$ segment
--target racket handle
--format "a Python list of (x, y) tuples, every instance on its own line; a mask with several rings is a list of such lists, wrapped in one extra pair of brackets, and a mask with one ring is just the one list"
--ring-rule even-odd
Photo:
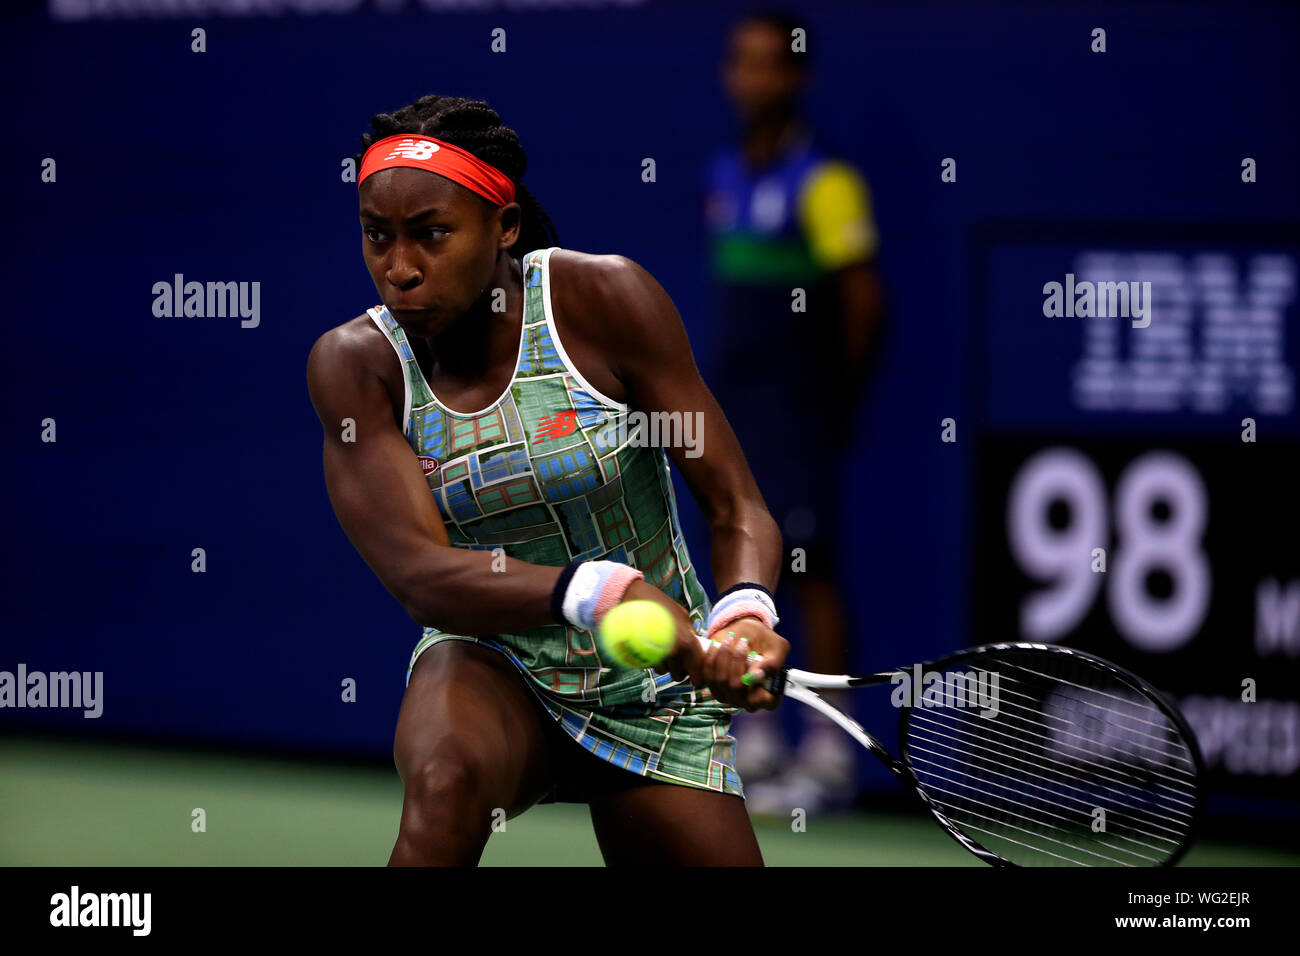
[[(776, 673), (766, 675), (760, 683), (766, 689), (775, 696), (781, 696), (786, 686), (788, 675), (788, 668), (782, 667)], [(697, 632), (697, 636), (703, 648), (707, 650), (712, 646), (712, 642), (704, 635)], [(750, 662), (761, 661), (762, 655), (752, 650), (747, 657)], [(750, 677), (747, 673), (742, 680), (748, 687), (750, 684)]]

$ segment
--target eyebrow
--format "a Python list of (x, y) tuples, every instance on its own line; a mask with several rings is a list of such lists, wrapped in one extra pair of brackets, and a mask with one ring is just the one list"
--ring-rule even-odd
[[(428, 217), (446, 212), (443, 207), (433, 206), (419, 212), (402, 221), (406, 224), (412, 224)], [(372, 219), (383, 222), (388, 222), (389, 220), (372, 209), (363, 207), (360, 211), (360, 217)]]

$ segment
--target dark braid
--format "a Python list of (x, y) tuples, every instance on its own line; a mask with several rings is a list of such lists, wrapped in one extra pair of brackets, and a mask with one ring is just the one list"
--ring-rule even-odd
[(372, 132), (362, 133), (362, 151), (353, 157), (358, 171), (365, 150), (379, 139), (401, 133), (415, 133), (440, 139), (466, 150), (511, 178), (516, 188), (516, 199), (522, 210), (520, 236), (508, 252), (516, 259), (535, 249), (559, 245), (558, 235), (551, 220), (536, 198), (521, 181), (527, 166), (526, 156), (515, 131), (505, 125), (497, 113), (484, 101), (465, 98), (428, 94), (392, 113), (375, 114), (371, 119)]

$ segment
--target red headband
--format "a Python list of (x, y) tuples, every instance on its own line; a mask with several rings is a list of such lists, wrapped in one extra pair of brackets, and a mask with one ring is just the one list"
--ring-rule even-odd
[(414, 167), (436, 173), (462, 185), (499, 206), (514, 201), (515, 187), (511, 179), (499, 170), (463, 149), (441, 140), (417, 134), (399, 134), (378, 140), (369, 147), (363, 157), (358, 178), (358, 186), (373, 173), (393, 167)]

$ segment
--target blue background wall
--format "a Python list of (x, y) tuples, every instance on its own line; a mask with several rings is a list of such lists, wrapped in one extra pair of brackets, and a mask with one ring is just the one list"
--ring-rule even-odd
[[(107, 709), (95, 726), (68, 712), (5, 712), (0, 722), (316, 750), (388, 753), (408, 656), (419, 633), (343, 537), (322, 486), (320, 430), (305, 388), (305, 357), (315, 337), (379, 301), (360, 256), (355, 184), (340, 182), (340, 161), (354, 152), (371, 116), (432, 92), (486, 98), (519, 133), (532, 163), (524, 179), (555, 219), (563, 246), (637, 259), (670, 291), (704, 360), (712, 346), (699, 176), (707, 152), (724, 141), (732, 119), (717, 83), (717, 59), (737, 4), (649, 3), (627, 10), (325, 16), (52, 24), (42, 8), (5, 22), (0, 63), (8, 96), (0, 168), (9, 185), (1, 446), (4, 450), (3, 668), (104, 671)], [(888, 663), (922, 658), (970, 642), (971, 443), (940, 444), (938, 421), (967, 411), (970, 348), (969, 233), (981, 221), (1026, 219), (1297, 222), (1297, 12), (1284, 4), (1056, 5), (1037, 11), (984, 2), (878, 7), (805, 3), (818, 78), (807, 103), (812, 120), (857, 159), (874, 189), (883, 273), (894, 309), (847, 487), (846, 525), (857, 537), (841, 569), (868, 614), (856, 634), (862, 658)], [(177, 273), (202, 281), (260, 281), (262, 324), (243, 330), (236, 319), (154, 318), (152, 285)], [(695, 558), (708, 566), (700, 516), (678, 484)], [(1260, 182), (1245, 188), (1237, 175), (1243, 155), (1259, 159)], [(1088, 52), (1092, 27), (1108, 29), (1109, 53)], [(489, 52), (489, 30), (507, 28), (508, 54)], [(206, 27), (208, 53), (190, 53), (189, 29)], [(958, 158), (959, 183), (940, 183), (939, 162)], [(357, 679), (358, 703), (339, 702), (340, 680)], [(657, 159), (658, 183), (641, 183), (640, 159)], [(58, 183), (40, 182), (40, 162), (57, 158)], [(207, 549), (207, 574), (190, 572), (192, 548)], [(58, 443), (40, 442), (40, 422), (57, 419)]]

